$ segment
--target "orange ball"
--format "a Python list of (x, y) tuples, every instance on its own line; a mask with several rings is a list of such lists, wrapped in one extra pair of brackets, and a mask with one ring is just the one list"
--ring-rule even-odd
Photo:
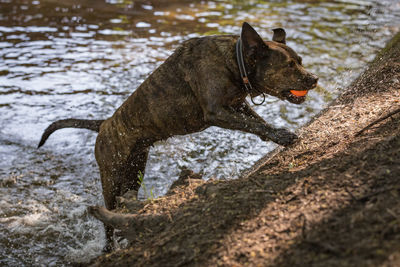
[(300, 90), (302, 91), (298, 90), (290, 90), (291, 93), (296, 96), (301, 97), (307, 95), (308, 91), (309, 90)]

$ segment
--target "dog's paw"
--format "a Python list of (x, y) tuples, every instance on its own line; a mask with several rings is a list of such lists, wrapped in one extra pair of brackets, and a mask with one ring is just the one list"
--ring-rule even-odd
[(101, 220), (105, 217), (106, 217), (108, 211), (105, 207), (97, 206), (89, 206), (87, 209), (88, 213), (98, 219)]
[(295, 134), (283, 128), (278, 128), (280, 129), (276, 129), (275, 134), (274, 132), (275, 137), (273, 141), (278, 144), (284, 146), (288, 146), (293, 144), (298, 140), (298, 136)]

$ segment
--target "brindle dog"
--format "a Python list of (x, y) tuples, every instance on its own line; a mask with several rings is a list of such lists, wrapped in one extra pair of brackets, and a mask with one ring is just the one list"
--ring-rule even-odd
[[(131, 190), (139, 190), (138, 175), (139, 171), (144, 174), (149, 148), (155, 141), (164, 140), (175, 135), (183, 135), (200, 131), (213, 126), (255, 134), (265, 141), (270, 140), (278, 144), (286, 146), (294, 143), (298, 137), (284, 128), (277, 129), (266, 123), (249, 105), (245, 98), (249, 93), (252, 97), (265, 93), (293, 103), (300, 104), (305, 100), (305, 96), (295, 96), (289, 90), (309, 90), (316, 86), (318, 78), (303, 68), (301, 58), (296, 52), (285, 44), (285, 33), (283, 29), (274, 30), (273, 41), (264, 41), (246, 21), (242, 27), (241, 36), (211, 36), (187, 40), (160, 66), (156, 69), (116, 111), (113, 116), (105, 120), (86, 120), (68, 119), (55, 122), (46, 129), (39, 144), (43, 145), (51, 133), (59, 129), (68, 127), (83, 128), (99, 131), (95, 148), (95, 155), (100, 171), (104, 199), (107, 209), (115, 209), (116, 198)], [(238, 37), (241, 43), (237, 47)], [(107, 229), (109, 237), (111, 229)]]

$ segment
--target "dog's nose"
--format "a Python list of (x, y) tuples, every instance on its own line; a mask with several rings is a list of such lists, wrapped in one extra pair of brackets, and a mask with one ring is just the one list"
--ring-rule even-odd
[(317, 84), (318, 82), (319, 77), (313, 74), (311, 74), (308, 78), (308, 82), (313, 89)]

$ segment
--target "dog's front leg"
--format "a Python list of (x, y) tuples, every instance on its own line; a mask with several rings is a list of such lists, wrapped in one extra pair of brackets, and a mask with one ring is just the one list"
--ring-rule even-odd
[(281, 145), (285, 146), (293, 144), (298, 138), (298, 136), (283, 128), (275, 128), (269, 125), (257, 114), (252, 110), (250, 106), (246, 105), (246, 106), (239, 107), (239, 110), (231, 107), (222, 107), (208, 111), (205, 117), (208, 124), (223, 128), (242, 131), (254, 134), (258, 136), (264, 141), (269, 140)]
[(245, 101), (233, 107), (235, 111), (236, 111), (245, 115), (256, 119), (262, 123), (264, 123), (266, 124), (265, 120), (255, 112), (253, 108), (249, 105), (249, 104), (245, 99)]

